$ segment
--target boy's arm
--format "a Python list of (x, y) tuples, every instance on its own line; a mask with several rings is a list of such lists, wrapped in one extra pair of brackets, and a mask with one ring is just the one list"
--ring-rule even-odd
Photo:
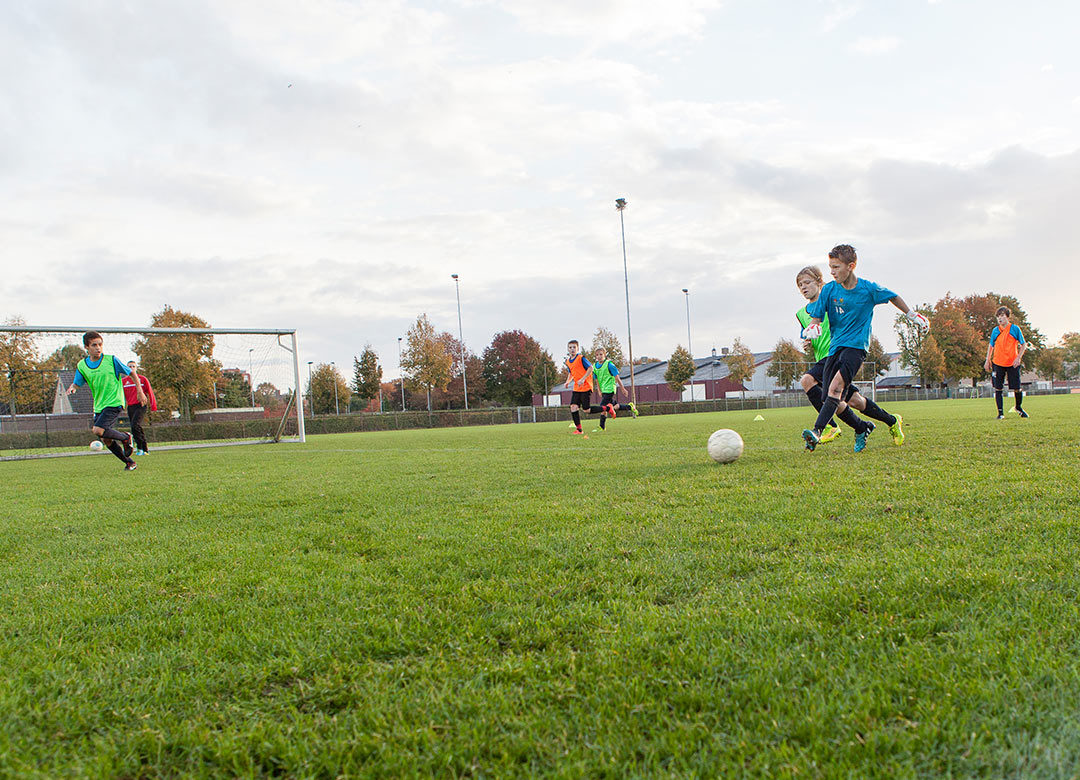
[(85, 379), (77, 368), (72, 382), (66, 390), (66, 395), (70, 395), (76, 393), (77, 387), (85, 385)]
[(1020, 341), (1017, 346), (1017, 356), (1013, 364), (1014, 367), (1019, 367), (1021, 364), (1023, 356), (1026, 351), (1027, 347), (1026, 342)]
[(133, 378), (139, 404), (145, 406), (147, 405), (147, 397), (142, 385), (142, 378), (138, 374), (136, 369), (131, 369), (131, 377)]
[(927, 317), (921, 313), (910, 308), (900, 296), (896, 295), (889, 299), (891, 303), (899, 309), (907, 318), (921, 329), (927, 332), (930, 328), (930, 323)]

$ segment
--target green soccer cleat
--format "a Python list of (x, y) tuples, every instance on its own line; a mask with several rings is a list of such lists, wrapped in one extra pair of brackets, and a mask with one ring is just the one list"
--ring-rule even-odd
[(631, 402), (628, 405), (634, 419), (636, 419), (639, 415), (638, 411), (635, 403)]
[(899, 446), (903, 445), (905, 437), (902, 428), (902, 424), (903, 420), (901, 415), (895, 415), (896, 420), (894, 424), (888, 427), (892, 438), (894, 445)]
[(815, 430), (809, 429), (804, 429), (802, 436), (805, 446), (808, 451), (813, 451), (820, 442), (819, 434)]
[(836, 439), (842, 435), (842, 429), (837, 426), (828, 426), (819, 439), (819, 443), (827, 443)]
[(864, 450), (866, 446), (868, 438), (875, 428), (874, 424), (868, 421), (867, 422), (867, 427), (865, 431), (855, 434), (854, 452), (858, 453)]

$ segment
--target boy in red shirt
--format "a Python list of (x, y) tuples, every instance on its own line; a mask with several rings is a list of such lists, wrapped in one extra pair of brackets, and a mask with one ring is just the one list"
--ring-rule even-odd
[[(148, 446), (142, 423), (147, 411), (157, 411), (157, 404), (150, 381), (143, 375), (139, 374), (137, 383), (134, 376), (124, 376), (122, 382), (132, 434), (136, 444), (136, 450), (135, 455), (148, 455)], [(134, 372), (137, 364), (133, 361), (129, 361), (127, 365)]]

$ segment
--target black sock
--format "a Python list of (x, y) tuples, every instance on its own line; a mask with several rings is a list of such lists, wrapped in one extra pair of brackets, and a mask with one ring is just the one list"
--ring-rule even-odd
[[(816, 410), (820, 412), (823, 403), (822, 398), (821, 385), (815, 385), (805, 392), (812, 405)], [(834, 421), (831, 418), (828, 425), (832, 427), (838, 427)]]
[(889, 426), (896, 424), (896, 417), (884, 410), (873, 401), (869, 399), (865, 399), (866, 405), (862, 413), (866, 416), (884, 423)]
[(571, 411), (572, 418), (574, 423), (578, 430), (581, 430), (581, 424), (580, 415), (579, 411)]
[(856, 433), (863, 433), (868, 427), (864, 421), (860, 420), (849, 405), (844, 411), (835, 415), (846, 424), (855, 430)]
[(103, 430), (102, 438), (115, 440), (119, 442), (124, 442), (129, 440), (129, 435), (110, 428), (108, 428)]
[(606, 422), (607, 416), (606, 414), (602, 414), (600, 418), (600, 427), (602, 430), (606, 429)]
[(830, 396), (823, 401), (822, 406), (815, 424), (814, 429), (818, 431), (823, 431), (836, 412), (840, 401)]
[(1022, 399), (1023, 395), (1022, 391), (1018, 390), (1014, 392), (1015, 403), (1015, 407), (1017, 411), (1022, 411)]
[(1001, 415), (1003, 414), (1003, 391), (997, 390), (995, 393), (995, 400), (997, 407), (998, 414)]
[(605, 411), (603, 406), (598, 405), (594, 404), (589, 407), (588, 413), (591, 414), (603, 413)]
[(121, 445), (116, 441), (110, 438), (108, 438), (103, 440), (105, 445), (118, 459), (125, 463), (129, 463), (130, 462), (129, 458), (124, 455)]

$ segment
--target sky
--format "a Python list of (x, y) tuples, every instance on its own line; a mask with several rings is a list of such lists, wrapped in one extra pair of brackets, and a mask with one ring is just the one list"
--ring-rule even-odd
[[(858, 248), (858, 274), (889, 287), (913, 305), (990, 290), (1015, 295), (1050, 342), (1080, 327), (1075, 301), (1080, 288), (1080, 46), (1080, 5), (1064, 0), (1022, 4), (1007, 0), (589, 0), (303, 1), (11, 0), (0, 5), (0, 319), (18, 316), (35, 325), (144, 326), (166, 305), (195, 313), (217, 327), (298, 329), (302, 359), (346, 365), (370, 343), (380, 356), (386, 378), (397, 375), (397, 340), (422, 313), (441, 331), (459, 331), (453, 273), (459, 273), (463, 340), (478, 355), (499, 330), (523, 329), (558, 357), (571, 337), (588, 343), (600, 325), (627, 336), (622, 236), (615, 198), (626, 197), (625, 238), (634, 354), (665, 358), (687, 339), (687, 287), (694, 354), (741, 341), (757, 352), (797, 335), (795, 273), (842, 242)], [(892, 349), (894, 309), (878, 308), (873, 332)]]

